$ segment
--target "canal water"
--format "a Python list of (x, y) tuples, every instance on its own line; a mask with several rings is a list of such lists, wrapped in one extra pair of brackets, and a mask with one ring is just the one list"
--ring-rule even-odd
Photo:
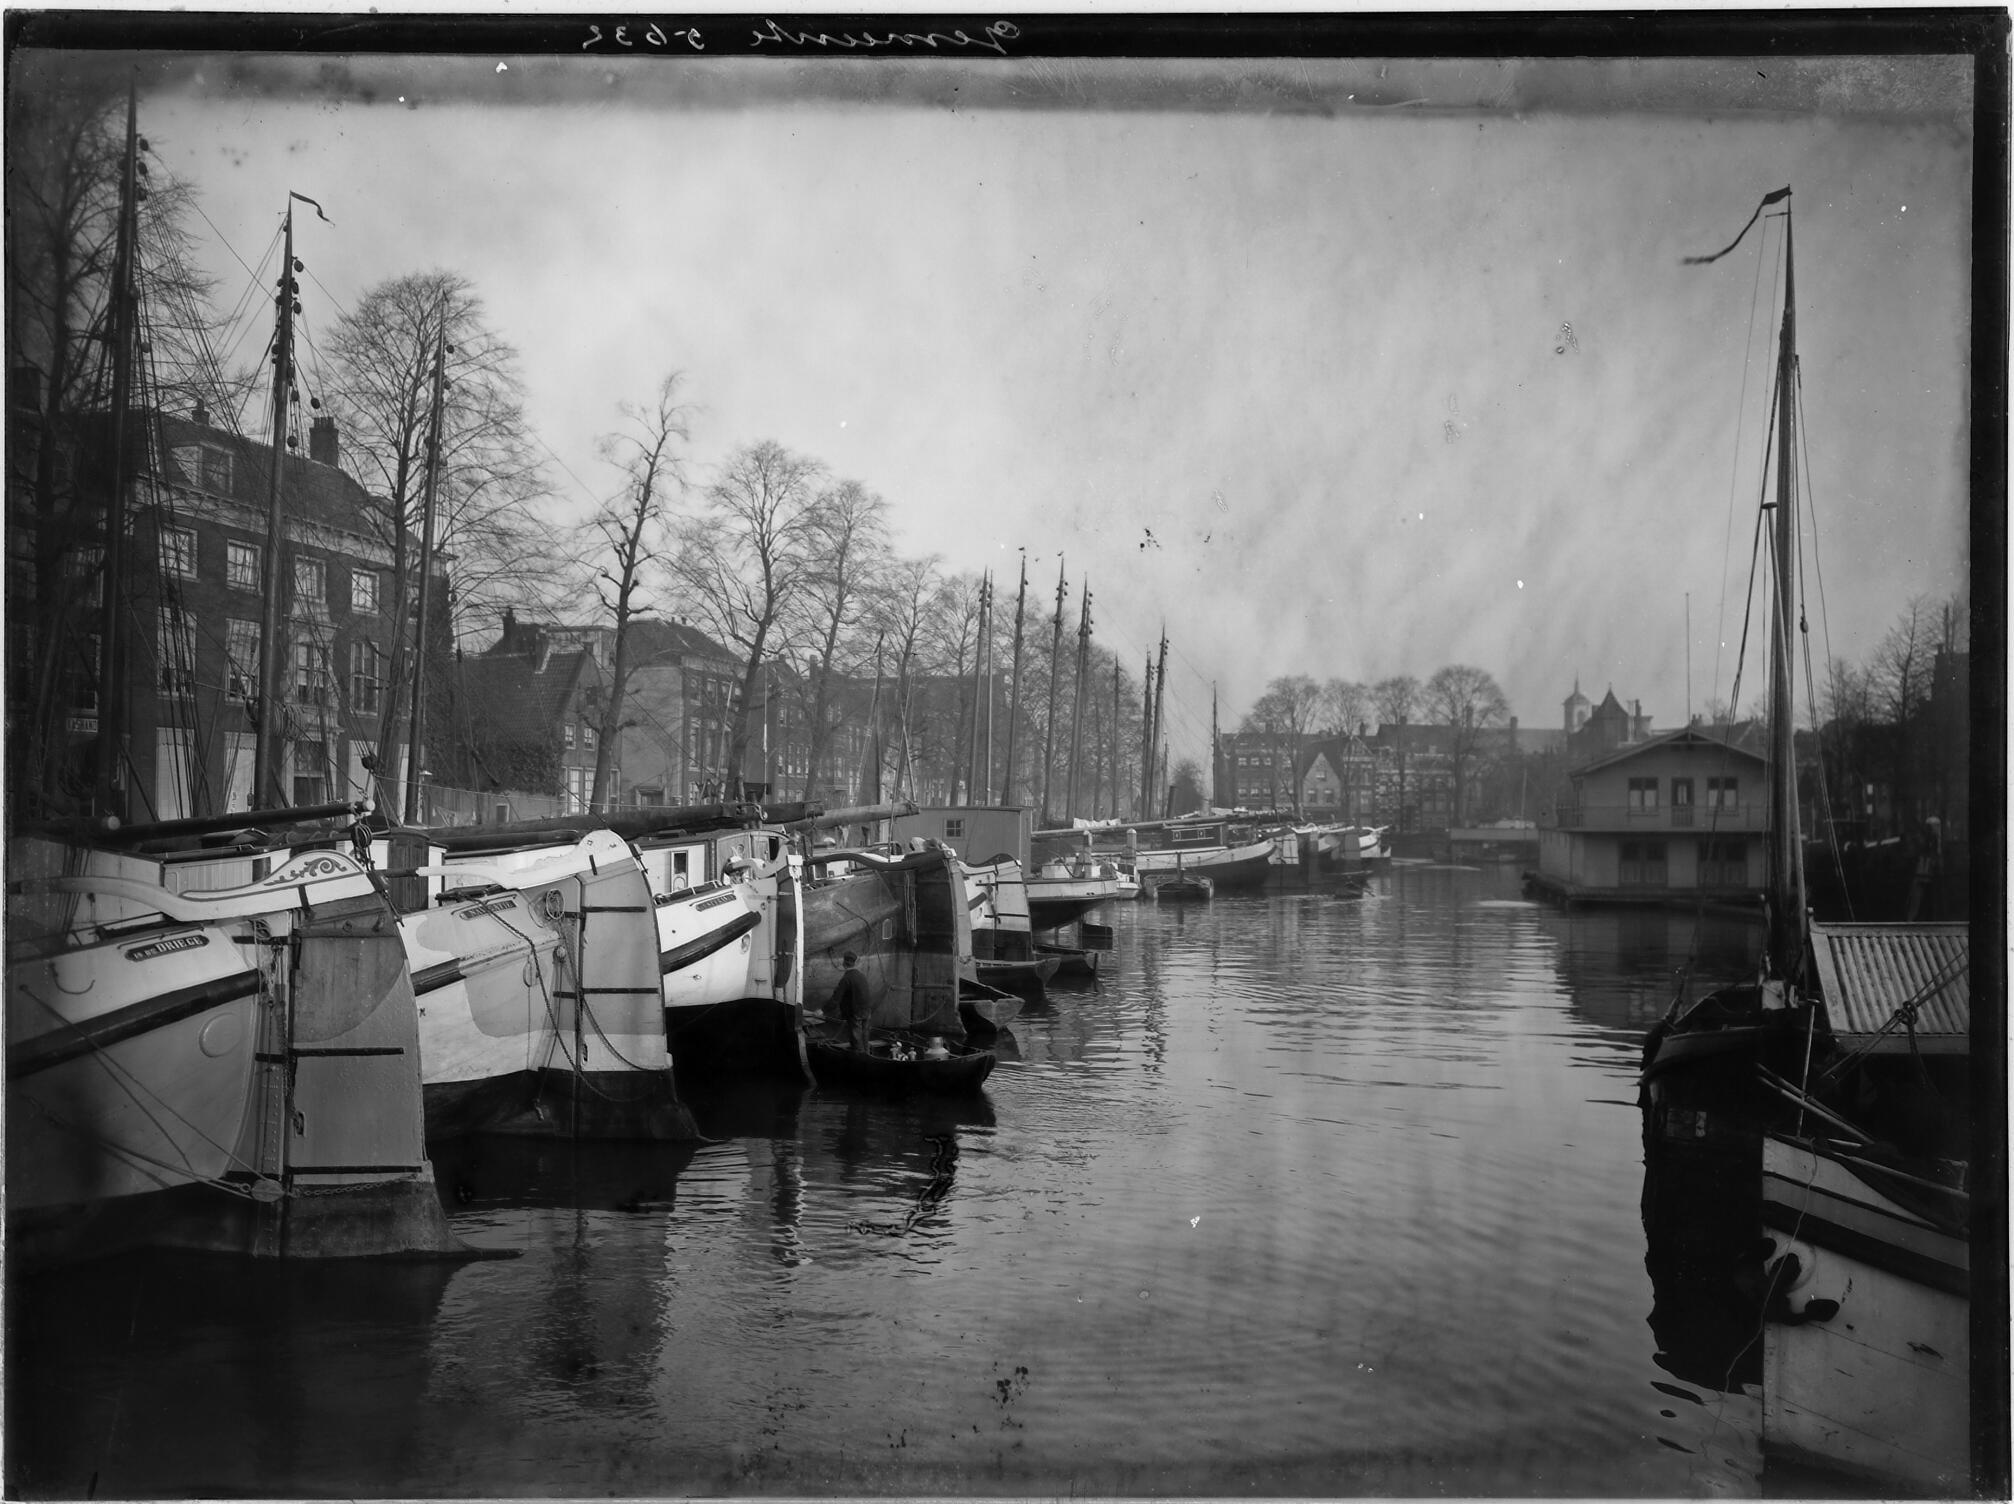
[(278, 1268), (184, 1257), (135, 1258), (9, 1284), (6, 1469), (10, 1497), (783, 1494), (1755, 1495), (1763, 1491), (1755, 1397), (1660, 1352), (1642, 1213), (1644, 1162), (1634, 1080), (1640, 1041), (1690, 960), (1695, 987), (1745, 971), (1756, 939), (1744, 924), (1660, 912), (1562, 911), (1521, 900), (1512, 869), (1400, 863), (1361, 897), (1314, 895), (1111, 906), (1117, 946), (1099, 983), (1060, 983), (1016, 1021), (981, 1100), (908, 1104), (826, 1090), (756, 1089), (693, 1103), (713, 1142), (694, 1147), (477, 1144), (436, 1150), (443, 1196), (465, 1240), (516, 1257), (457, 1266)]

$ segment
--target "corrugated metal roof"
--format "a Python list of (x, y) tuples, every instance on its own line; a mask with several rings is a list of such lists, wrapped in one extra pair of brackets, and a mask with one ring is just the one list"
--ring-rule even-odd
[[(1961, 923), (1884, 924), (1814, 924), (1812, 938), (1824, 1003), (1834, 1035), (1847, 1048), (1867, 1046), (1902, 1006), (1915, 1002), (1914, 1047), (1925, 1052), (1958, 1053), (1969, 1049), (1969, 927)], [(1911, 1048), (1910, 1031), (1899, 1024), (1871, 1048), (1874, 1053), (1905, 1052)]]

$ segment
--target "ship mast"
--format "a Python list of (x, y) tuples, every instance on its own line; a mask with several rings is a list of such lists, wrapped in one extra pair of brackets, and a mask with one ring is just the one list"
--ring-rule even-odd
[(1065, 821), (1074, 821), (1077, 809), (1078, 771), (1082, 742), (1082, 725), (1088, 652), (1091, 635), (1091, 599), (1087, 579), (1082, 586), (1070, 757), (1067, 774)]
[(111, 435), (112, 477), (106, 504), (100, 610), (98, 733), (95, 746), (94, 805), (100, 815), (116, 816), (120, 808), (115, 792), (118, 782), (119, 744), (126, 731), (121, 616), (124, 605), (128, 409), (131, 404), (131, 376), (134, 321), (132, 288), (135, 258), (138, 150), (136, 89), (129, 84), (128, 111), (110, 304), (113, 351)]
[(1023, 628), (1027, 582), (1025, 548), (1022, 552), (1011, 667), (1011, 696), (1009, 700), (1002, 804), (1013, 805), (1015, 798), (1015, 747), (1022, 681)]
[(423, 493), (422, 539), (418, 588), (411, 718), (403, 816), (408, 826), (420, 823), (420, 783), (424, 765), (426, 651), (429, 620), (429, 591), (435, 540), (435, 508), (444, 402), (447, 306), (444, 298), (432, 379), (430, 422)]
[(269, 802), (270, 807), (283, 807), (289, 802), (279, 782), (281, 716), (281, 635), (279, 628), (282, 597), (281, 561), (283, 484), (288, 434), (291, 421), (293, 317), (298, 307), (293, 246), (293, 212), (291, 196), (285, 214), (282, 271), (275, 300), (278, 312), (273, 361), (271, 465), (266, 534), (263, 555), (263, 587), (260, 632), (259, 694), (256, 708), (253, 805)]
[(1770, 721), (1772, 773), (1769, 814), (1769, 877), (1771, 900), (1769, 953), (1773, 974), (1787, 977), (1800, 968), (1803, 938), (1803, 900), (1799, 855), (1800, 840), (1795, 761), (1793, 681), (1794, 632), (1796, 616), (1794, 590), (1796, 383), (1794, 264), (1791, 213), (1785, 189), (1784, 227), (1785, 289), (1777, 378), (1778, 422), (1773, 537), (1776, 608), (1771, 617), (1771, 670)]

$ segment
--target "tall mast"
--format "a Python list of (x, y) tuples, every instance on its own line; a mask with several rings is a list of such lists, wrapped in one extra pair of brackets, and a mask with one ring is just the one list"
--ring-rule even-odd
[(882, 758), (881, 717), (879, 706), (883, 675), (883, 650), (884, 634), (877, 634), (875, 661), (875, 678), (870, 706), (869, 729), (872, 757), (870, 778), (862, 802), (869, 805), (878, 804), (882, 799)]
[(1113, 799), (1112, 816), (1117, 817), (1120, 813), (1122, 790), (1120, 770), (1121, 667), (1115, 654), (1113, 665), (1112, 719), (1110, 733), (1110, 751)]
[(432, 381), (430, 423), (423, 494), (422, 540), (417, 598), (417, 614), (407, 774), (405, 782), (404, 819), (409, 826), (420, 822), (420, 777), (424, 767), (426, 649), (429, 621), (429, 590), (434, 543), (435, 507), (444, 403), (447, 308), (443, 298)]
[(986, 687), (985, 670), (987, 640), (990, 633), (991, 578), (988, 570), (982, 576), (974, 654), (974, 699), (971, 724), (967, 785), (967, 802), (984, 802), (981, 786), (990, 786), (990, 770), (985, 766), (990, 747), (982, 754), (981, 720)]
[(1218, 771), (1220, 752), (1217, 687), (1213, 680), (1212, 692), (1211, 758), (1209, 798), (1210, 805), (1214, 809), (1219, 803), (1217, 791)]
[(1162, 751), (1162, 736), (1165, 719), (1165, 678), (1168, 643), (1164, 627), (1161, 635), (1155, 685), (1153, 728), (1149, 762), (1150, 772), (1149, 809), (1157, 808), (1161, 802), (1153, 796), (1165, 789), (1165, 775), (1157, 780), (1152, 779), (1152, 771), (1157, 757), (1165, 768), (1165, 756)]
[(1798, 819), (1794, 751), (1793, 655), (1795, 610), (1794, 590), (1795, 366), (1794, 236), (1786, 189), (1784, 216), (1785, 295), (1778, 368), (1778, 417), (1776, 495), (1773, 525), (1776, 609), (1771, 618), (1771, 761), (1769, 870), (1771, 901), (1770, 955), (1777, 975), (1790, 975), (1802, 958), (1803, 897), (1797, 873)]
[(282, 270), (276, 302), (278, 317), (274, 349), (272, 448), (266, 535), (263, 556), (263, 588), (260, 630), (260, 690), (256, 714), (253, 801), (281, 808), (289, 802), (280, 782), (280, 740), (283, 720), (281, 696), (282, 673), (279, 661), (283, 645), (279, 627), (282, 604), (282, 522), (283, 482), (293, 389), (292, 353), (293, 321), (299, 287), (295, 279), (291, 195), (285, 215)]
[(1087, 579), (1082, 587), (1070, 758), (1067, 775), (1065, 820), (1074, 820), (1077, 806), (1078, 770), (1082, 741), (1082, 722), (1088, 652), (1091, 633), (1090, 596)]
[(991, 626), (991, 612), (993, 600), (993, 583), (989, 569), (984, 600), (982, 642), (984, 653), (985, 674), (982, 683), (982, 699), (985, 715), (985, 736), (981, 766), (982, 772), (980, 802), (988, 806), (993, 802), (994, 774), (993, 751), (995, 648)]
[(110, 305), (113, 349), (111, 436), (112, 472), (105, 513), (100, 610), (98, 729), (95, 748), (94, 807), (99, 815), (116, 815), (121, 809), (115, 797), (120, 742), (127, 732), (121, 617), (124, 606), (128, 409), (131, 404), (134, 256), (137, 209), (137, 120), (136, 87), (129, 82), (128, 112)]
[(1139, 791), (1135, 819), (1151, 819), (1151, 796), (1153, 745), (1154, 697), (1153, 655), (1148, 653), (1143, 668), (1143, 711), (1141, 723), (1142, 734)]
[(1040, 813), (1040, 826), (1045, 829), (1050, 827), (1050, 798), (1054, 748), (1057, 685), (1060, 663), (1060, 647), (1062, 631), (1062, 610), (1067, 596), (1063, 564), (1059, 557), (1059, 571), (1053, 628), (1048, 697), (1048, 717), (1046, 730)]
[(1022, 683), (1023, 626), (1027, 584), (1026, 558), (1024, 549), (1021, 560), (1011, 670), (1011, 681), (1002, 803), (1013, 804), (1015, 797), (1015, 768), (1016, 735)]

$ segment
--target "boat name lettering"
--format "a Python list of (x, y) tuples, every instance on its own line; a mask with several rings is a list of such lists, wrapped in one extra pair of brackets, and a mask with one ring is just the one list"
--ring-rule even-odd
[(185, 934), (152, 942), (124, 952), (126, 959), (137, 962), (148, 960), (166, 954), (205, 947), (209, 942), (208, 936), (201, 934)]
[(457, 918), (468, 919), (483, 915), (499, 915), (515, 911), (517, 904), (515, 896), (476, 903), (456, 911)]
[(759, 50), (769, 43), (797, 49), (841, 49), (846, 51), (896, 49), (982, 48), (1003, 56), (1007, 53), (1006, 43), (1019, 39), (1019, 26), (1005, 19), (989, 23), (981, 34), (975, 36), (962, 29), (918, 32), (889, 31), (877, 34), (871, 31), (833, 33), (785, 30), (772, 18), (752, 33), (751, 46)]

